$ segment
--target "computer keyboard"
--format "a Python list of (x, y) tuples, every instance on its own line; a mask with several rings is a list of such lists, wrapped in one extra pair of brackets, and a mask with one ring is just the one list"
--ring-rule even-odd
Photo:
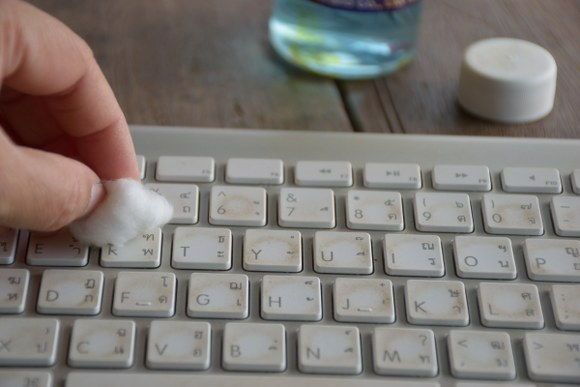
[(203, 386), (309, 386), (318, 387), (543, 385), (547, 382), (580, 384), (580, 140), (563, 140), (354, 134), (147, 127), (132, 128), (144, 183), (173, 203), (176, 213), (168, 226), (145, 233), (123, 247), (109, 246), (100, 249), (82, 245), (65, 231), (48, 236), (19, 230), (0, 236), (0, 387)]

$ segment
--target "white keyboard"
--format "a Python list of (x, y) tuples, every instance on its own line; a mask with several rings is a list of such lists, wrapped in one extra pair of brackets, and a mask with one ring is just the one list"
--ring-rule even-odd
[(0, 387), (203, 386), (311, 386), (315, 387), (540, 385), (545, 382), (580, 384), (580, 141), (460, 137), (443, 137), (146, 127), (134, 127), (133, 133), (145, 185), (167, 197), (175, 207), (174, 219), (162, 230), (151, 230), (123, 247), (89, 248), (72, 239), (67, 232), (46, 236), (19, 230), (0, 237)]

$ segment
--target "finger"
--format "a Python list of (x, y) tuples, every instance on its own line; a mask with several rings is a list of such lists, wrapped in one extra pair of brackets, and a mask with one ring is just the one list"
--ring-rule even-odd
[(38, 231), (54, 231), (85, 215), (92, 210), (104, 195), (104, 191), (100, 183), (100, 179), (92, 170), (82, 163), (56, 154), (30, 148), (20, 147), (10, 142), (6, 135), (0, 130), (0, 226), (27, 229)]
[(94, 170), (101, 178), (110, 179), (125, 177), (139, 178), (135, 153), (125, 118), (115, 98), (113, 93), (86, 43), (58, 20), (23, 2), (15, 0), (0, 1), (0, 38), (5, 47), (0, 51), (0, 76), (8, 86), (20, 92), (45, 98), (47, 108), (63, 131), (74, 138), (75, 145), (84, 162)]

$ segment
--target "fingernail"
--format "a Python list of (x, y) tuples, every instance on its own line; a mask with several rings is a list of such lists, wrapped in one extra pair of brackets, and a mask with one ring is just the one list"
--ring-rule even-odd
[(94, 184), (91, 190), (91, 196), (85, 212), (85, 216), (86, 215), (93, 211), (97, 206), (103, 199), (104, 198), (106, 193), (103, 185), (100, 181), (99, 183)]

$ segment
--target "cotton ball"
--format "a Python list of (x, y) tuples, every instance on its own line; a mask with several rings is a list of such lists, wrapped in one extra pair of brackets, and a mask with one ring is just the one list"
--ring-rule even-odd
[(80, 241), (99, 246), (110, 244), (121, 246), (142, 233), (164, 225), (171, 219), (173, 212), (173, 206), (162, 196), (144, 187), (140, 182), (130, 179), (121, 179), (103, 182), (107, 195), (103, 202), (85, 218), (76, 221), (69, 225), (69, 229), (74, 237)]

